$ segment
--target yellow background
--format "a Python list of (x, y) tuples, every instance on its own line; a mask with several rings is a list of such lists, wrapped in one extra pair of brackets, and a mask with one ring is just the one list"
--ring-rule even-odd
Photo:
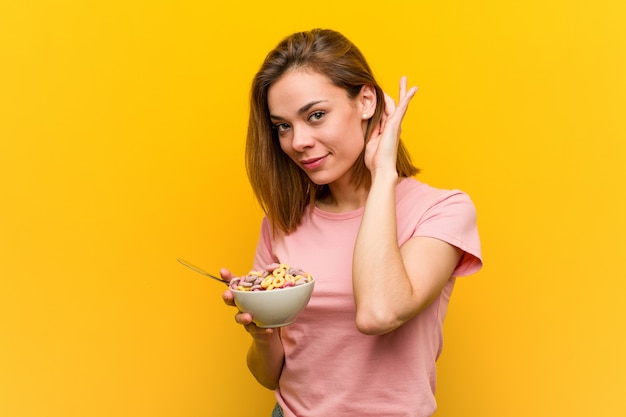
[(617, 416), (626, 415), (626, 318), (624, 165), (626, 161), (626, 6), (619, 0), (436, 1), (266, 2), (155, 1), (5, 1), (0, 2), (0, 415), (10, 417), (120, 417), (269, 416), (273, 394), (255, 383), (243, 364), (249, 338), (232, 320), (233, 311), (220, 302), (221, 286), (182, 267), (174, 260), (180, 256), (215, 272), (223, 265), (240, 274), (250, 267), (261, 214), (251, 194), (242, 164), (249, 82), (267, 51), (289, 32), (317, 27), (339, 29), (361, 47), (385, 88), (394, 96), (398, 78), (404, 74), (421, 87), (402, 131), (426, 182), (442, 187), (458, 187), (470, 193), (477, 205), (486, 266), (479, 274), (458, 282), (445, 329), (446, 345), (439, 363), (438, 417)]

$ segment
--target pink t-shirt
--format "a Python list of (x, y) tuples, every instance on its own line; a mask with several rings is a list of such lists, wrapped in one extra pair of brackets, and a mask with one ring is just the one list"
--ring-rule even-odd
[(368, 417), (423, 417), (432, 415), (436, 408), (434, 395), (436, 380), (435, 363), (442, 349), (442, 326), (456, 276), (468, 275), (480, 270), (482, 263), (475, 208), (469, 197), (460, 191), (438, 190), (410, 177), (399, 182), (396, 191), (396, 202), (399, 245), (416, 236), (427, 236), (442, 240), (462, 249), (464, 253), (453, 275), (438, 298), (417, 316), (399, 328), (385, 335), (375, 336), (360, 334), (355, 325), (355, 306), (352, 287), (352, 258), (355, 241), (364, 209), (343, 213), (328, 213), (314, 206), (312, 215), (305, 214), (301, 225), (293, 234), (272, 236), (270, 223), (264, 218), (255, 260), (255, 268), (259, 269), (272, 262), (283, 262), (303, 269), (312, 274), (316, 281), (310, 302), (294, 324), (280, 329), (286, 359), (275, 395), (286, 417)]

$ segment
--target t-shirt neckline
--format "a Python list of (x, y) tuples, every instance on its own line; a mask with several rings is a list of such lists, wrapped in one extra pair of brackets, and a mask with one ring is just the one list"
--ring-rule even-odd
[[(313, 215), (319, 216), (327, 219), (334, 220), (344, 220), (358, 217), (362, 216), (364, 210), (364, 206), (357, 209), (345, 212), (332, 212), (324, 210), (320, 208), (313, 204)], [(402, 188), (407, 182), (407, 178), (403, 178), (396, 186), (396, 194), (400, 188)]]

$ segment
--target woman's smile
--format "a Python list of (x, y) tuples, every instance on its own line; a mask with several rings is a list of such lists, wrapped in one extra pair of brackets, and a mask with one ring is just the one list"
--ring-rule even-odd
[(313, 170), (322, 166), (328, 155), (323, 155), (325, 156), (303, 159), (302, 158), (299, 162), (302, 167), (307, 170)]

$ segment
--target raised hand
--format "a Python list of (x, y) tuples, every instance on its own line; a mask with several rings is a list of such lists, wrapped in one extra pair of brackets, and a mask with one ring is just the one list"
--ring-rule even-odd
[(401, 128), (401, 124), (408, 108), (409, 103), (418, 90), (418, 87), (412, 87), (407, 91), (407, 79), (404, 75), (400, 81), (399, 96), (399, 100), (397, 104), (390, 96), (385, 93), (385, 109), (380, 124), (373, 129), (370, 139), (366, 146), (365, 155), (365, 163), (373, 176), (377, 173), (382, 171), (395, 172), (396, 168), (397, 151), (400, 138)]

